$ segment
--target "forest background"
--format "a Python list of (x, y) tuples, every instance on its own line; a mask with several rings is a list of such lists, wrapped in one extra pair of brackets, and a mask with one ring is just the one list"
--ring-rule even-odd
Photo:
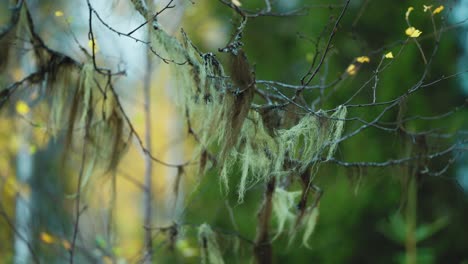
[[(147, 23), (131, 0), (95, 1), (30, 1), (0, 1), (0, 4), (0, 163), (0, 263), (136, 263), (140, 262), (169, 263), (239, 263), (268, 261), (258, 256), (258, 212), (262, 212), (267, 180), (251, 181), (241, 200), (238, 190), (243, 163), (236, 163), (229, 173), (229, 188), (225, 188), (220, 177), (220, 165), (210, 159), (208, 168), (200, 170), (194, 166), (169, 166), (160, 163), (181, 164), (192, 159), (200, 142), (191, 134), (186, 114), (175, 101), (181, 87), (173, 68), (184, 67), (159, 47), (146, 44), (148, 31), (161, 29), (183, 42), (185, 33), (200, 53), (212, 52), (226, 68), (226, 75), (232, 74), (229, 53), (218, 50), (240, 41), (258, 86), (274, 98), (292, 98), (299, 87), (316, 86), (324, 89), (307, 89), (303, 97), (313, 111), (333, 111), (346, 104), (348, 111), (343, 137), (354, 131), (359, 133), (340, 142), (332, 158), (323, 158), (310, 172), (314, 185), (324, 191), (311, 194), (306, 214), (311, 218), (313, 234), (304, 238), (308, 226), (296, 226), (290, 219), (300, 212), (300, 182), (292, 183), (288, 190), (297, 192), (289, 201), (275, 206), (286, 206), (287, 215), (276, 214), (282, 209), (273, 208), (269, 238), (273, 263), (468, 263), (468, 168), (466, 152), (467, 135), (468, 53), (468, 1), (378, 1), (374, 0), (328, 1), (285, 0), (271, 1), (157, 1), (153, 8), (160, 11), (157, 23)], [(35, 52), (38, 43), (29, 26), (14, 25), (15, 6), (27, 5), (37, 35), (47, 47), (80, 63), (90, 62), (116, 73), (111, 82), (132, 127), (126, 126), (124, 130), (131, 135), (125, 148), (116, 147), (107, 153), (112, 161), (97, 159), (83, 167), (86, 140), (75, 139), (69, 147), (66, 129), (51, 124), (53, 93), (44, 92), (47, 81), (26, 78), (36, 71), (40, 60)], [(378, 104), (399, 97), (404, 98), (373, 125), (358, 130), (383, 110)], [(313, 75), (311, 66), (320, 65), (318, 75), (307, 86), (300, 81)], [(260, 93), (250, 106), (257, 110), (264, 103)], [(406, 31), (411, 25), (423, 33), (414, 35)], [(72, 106), (72, 102), (62, 102), (65, 114)], [(191, 122), (201, 122), (206, 116), (193, 116)], [(210, 149), (209, 155), (221, 152), (220, 146)], [(242, 14), (249, 14), (243, 29)], [(122, 156), (115, 159), (113, 153), (122, 151)], [(278, 230), (283, 218), (286, 228)], [(124, 36), (110, 29), (132, 34)], [(10, 25), (20, 29), (8, 31)]]

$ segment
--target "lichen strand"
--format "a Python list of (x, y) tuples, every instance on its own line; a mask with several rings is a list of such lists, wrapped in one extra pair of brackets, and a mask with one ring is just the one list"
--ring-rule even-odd
[[(178, 63), (170, 63), (172, 70), (176, 77), (178, 89), (174, 92), (175, 95), (174, 100), (177, 106), (187, 113), (190, 119), (193, 132), (197, 135), (199, 146), (194, 152), (194, 158), (198, 158), (204, 150), (214, 143), (223, 142), (227, 133), (229, 124), (227, 122), (231, 108), (226, 106), (225, 94), (226, 90), (226, 83), (224, 77), (224, 70), (213, 54), (200, 54), (195, 48), (184, 32), (183, 35), (182, 44), (175, 38), (169, 35), (162, 30), (157, 30), (153, 32), (152, 41), (152, 47), (158, 47), (157, 52), (163, 57)], [(176, 64), (186, 62), (182, 65)]]
[(204, 264), (224, 264), (224, 262), (214, 233), (209, 225), (205, 223), (198, 227), (198, 239), (200, 244), (201, 252), (201, 262)]
[(97, 152), (98, 158), (107, 161), (107, 169), (111, 169), (116, 167), (120, 158), (127, 148), (130, 139), (130, 135), (126, 128), (126, 125), (122, 115), (113, 97), (109, 96), (105, 101), (103, 101), (100, 109), (102, 109), (102, 119), (96, 122), (96, 124), (91, 127), (90, 136), (90, 142)]
[(48, 93), (50, 100), (49, 102), (50, 106), (50, 111), (48, 123), (48, 132), (53, 136), (57, 136), (61, 129), (68, 127), (70, 122), (67, 115), (71, 109), (70, 108), (70, 101), (73, 97), (78, 84), (77, 81), (80, 71), (77, 67), (68, 65), (63, 65), (55, 71), (50, 73), (47, 79), (48, 89), (44, 92)]
[(284, 158), (284, 151), (275, 139), (269, 135), (268, 131), (264, 126), (261, 117), (257, 112), (251, 111), (242, 128), (237, 144), (230, 150), (223, 168), (221, 176), (225, 187), (228, 188), (228, 173), (232, 171), (232, 168), (238, 160), (241, 164), (241, 179), (238, 188), (238, 198), (241, 203), (243, 199), (245, 191), (259, 181), (266, 181), (271, 177), (281, 173), (282, 161)]
[(230, 150), (235, 146), (244, 123), (244, 121), (248, 114), (254, 95), (254, 78), (248, 62), (244, 53), (241, 49), (236, 55), (231, 55), (231, 77), (234, 87), (226, 92), (223, 108), (224, 117), (226, 121), (224, 134), (222, 138), (224, 142), (221, 153), (222, 162)]
[(319, 214), (319, 210), (317, 205), (309, 211), (304, 222), (305, 223), (305, 227), (302, 242), (304, 246), (310, 249), (310, 246), (308, 242), (309, 239), (313, 233), (315, 229)]
[(100, 76), (96, 74), (92, 63), (85, 63), (78, 74), (73, 68), (62, 68), (56, 72), (54, 78), (49, 78), (47, 93), (51, 94), (50, 111), (48, 125), (50, 131), (52, 135), (57, 135), (62, 131), (66, 131), (65, 142), (66, 149), (86, 147), (88, 163), (94, 163), (96, 158), (100, 161), (99, 164), (107, 170), (115, 167), (115, 166), (125, 150), (129, 139), (129, 131), (125, 124), (123, 116), (114, 96), (108, 89), (103, 90), (97, 86), (100, 81)]
[(332, 119), (332, 126), (330, 135), (328, 139), (327, 140), (327, 144), (329, 149), (328, 154), (326, 159), (329, 160), (333, 155), (337, 147), (339, 140), (340, 139), (343, 132), (345, 121), (345, 120), (347, 113), (347, 107), (340, 105), (337, 110), (331, 117)]
[[(178, 106), (184, 106), (193, 93), (192, 91), (185, 91), (185, 89), (197, 89), (197, 85), (194, 83), (194, 79), (191, 73), (193, 68), (190, 62), (193, 61), (193, 64), (197, 65), (199, 64), (195, 56), (190, 52), (185, 49), (179, 41), (162, 30), (152, 30), (150, 38), (152, 51), (156, 53), (163, 58), (169, 60), (174, 61), (169, 63), (177, 81), (178, 86), (180, 86), (180, 89), (175, 89), (175, 94), (174, 98)], [(173, 62), (181, 63), (186, 62), (182, 65), (179, 65)]]
[(278, 142), (287, 153), (287, 157), (292, 163), (292, 169), (296, 170), (300, 173), (306, 169), (317, 156), (325, 143), (325, 138), (327, 134), (327, 127), (321, 125), (319, 118), (311, 114), (307, 114), (302, 117), (296, 125), (288, 129), (282, 129), (278, 130)]
[(302, 242), (304, 246), (310, 248), (308, 241), (313, 233), (317, 222), (319, 213), (318, 206), (312, 208), (308, 208), (304, 219), (298, 227), (295, 223), (296, 221), (296, 211), (297, 200), (301, 195), (301, 191), (288, 191), (281, 188), (276, 188), (273, 198), (273, 209), (276, 219), (276, 234), (273, 239), (276, 239), (284, 230), (286, 225), (288, 225), (289, 231), (289, 244), (294, 240), (298, 230), (303, 230)]
[(286, 224), (292, 227), (294, 226), (296, 207), (296, 201), (301, 195), (301, 191), (292, 191), (290, 192), (281, 188), (276, 188), (273, 197), (273, 211), (275, 215), (277, 228), (276, 229), (276, 235), (272, 238), (275, 239), (284, 231)]

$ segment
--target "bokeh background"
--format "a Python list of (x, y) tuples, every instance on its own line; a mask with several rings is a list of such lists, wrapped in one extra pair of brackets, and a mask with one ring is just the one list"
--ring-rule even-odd
[[(308, 249), (302, 245), (299, 238), (291, 242), (287, 232), (273, 242), (275, 263), (405, 263), (405, 239), (408, 229), (408, 214), (414, 215), (418, 240), (418, 263), (468, 263), (468, 156), (449, 154), (455, 160), (444, 174), (420, 178), (416, 187), (416, 207), (409, 213), (406, 206), (412, 189), (407, 186), (404, 166), (376, 168), (358, 167), (346, 168), (329, 163), (321, 165), (314, 182), (325, 191), (320, 204), (320, 216)], [(398, 54), (393, 63), (380, 77), (378, 91), (379, 100), (388, 100), (402, 94), (418, 81), (425, 67), (417, 46), (412, 44), (405, 45), (405, 13), (410, 4), (415, 8), (410, 18), (412, 23), (423, 31), (420, 41), (423, 52), (430, 54), (435, 44), (430, 13), (423, 12), (423, 5), (444, 6), (444, 11), (434, 17), (435, 24), (444, 30), (437, 53), (430, 67), (429, 80), (460, 73), (421, 90), (408, 98), (407, 116), (432, 116), (447, 112), (466, 102), (468, 93), (468, 1), (395, 1), (353, 0), (339, 27), (326, 66), (326, 83), (340, 78), (357, 56), (369, 56), (370, 63), (362, 65), (357, 74), (343, 81), (336, 90), (318, 109), (331, 109), (347, 101), (371, 76), (385, 52)], [(23, 88), (0, 112), (0, 263), (13, 263), (20, 258), (14, 228), (22, 219), (29, 225), (28, 239), (42, 263), (68, 263), (67, 245), (73, 232), (74, 196), (80, 153), (66, 154), (68, 162), (63, 166), (63, 137), (52, 138), (41, 123), (46, 119), (35, 94)], [(220, 189), (219, 171), (212, 169), (206, 175), (184, 174), (180, 193), (176, 198), (172, 191), (178, 170), (155, 164), (153, 169), (154, 189), (154, 227), (168, 227), (175, 223), (179, 224), (177, 240), (172, 247), (167, 229), (154, 229), (154, 263), (200, 263), (200, 252), (197, 236), (197, 226), (207, 222), (215, 230), (225, 263), (248, 263), (253, 261), (250, 241), (255, 238), (256, 214), (263, 194), (264, 184), (258, 184), (249, 189), (243, 203), (237, 203), (235, 171), (231, 180), (229, 193)], [(83, 213), (78, 241), (77, 263), (135, 263), (141, 260), (143, 243), (143, 189), (144, 159), (139, 147), (131, 146), (115, 172), (94, 171), (84, 189), (86, 209)], [(243, 35), (244, 49), (255, 70), (256, 79), (297, 84), (308, 68), (315, 53), (315, 42), (322, 31), (329, 32), (345, 1), (278, 0), (273, 2), (274, 11), (284, 12), (307, 7), (307, 15), (287, 17), (261, 17), (250, 19)], [(218, 1), (192, 1), (177, 0), (176, 7), (161, 14), (159, 21), (165, 30), (179, 37), (181, 27), (200, 50), (214, 53), (225, 63), (226, 57), (216, 51), (228, 42), (238, 23), (235, 13)], [(142, 86), (145, 72), (144, 61), (147, 51), (145, 46), (130, 39), (118, 36), (95, 20), (93, 24), (97, 43), (98, 62), (114, 70), (124, 69), (127, 73), (114, 84), (137, 131), (144, 131)], [(173, 103), (174, 89), (178, 88), (168, 66), (154, 57), (152, 84), (153, 155), (174, 163), (189, 160), (194, 143), (186, 134), (185, 120)], [(88, 7), (85, 1), (27, 1), (39, 34), (49, 47), (83, 62), (86, 58), (79, 45), (88, 50)], [(337, 159), (348, 161), (382, 161), (401, 157), (405, 152), (405, 139), (396, 133), (371, 128), (342, 143), (336, 153)], [(127, 33), (144, 21), (127, 0), (90, 1), (108, 25)], [(7, 41), (15, 43), (16, 60), (0, 71), (0, 90), (21, 79), (32, 71), (22, 39), (18, 37)], [(411, 121), (407, 128), (420, 130), (441, 129), (445, 134), (468, 130), (467, 108), (463, 108), (444, 119)], [(13, 1), (0, 1), (0, 25), (7, 25)], [(252, 10), (264, 8), (264, 0), (244, 1), (241, 6)], [(365, 107), (350, 114), (363, 118), (372, 118), (374, 109)], [(433, 139), (434, 150), (458, 139), (456, 134), (448, 139)], [(370, 88), (353, 99), (355, 103), (368, 102), (373, 94)], [(433, 162), (435, 168), (443, 169), (447, 161), (446, 157)], [(26, 209), (18, 207), (20, 196), (29, 197)], [(392, 110), (383, 121), (394, 121), (398, 113)], [(29, 108), (19, 111), (17, 101), (29, 102)], [(135, 37), (145, 39), (145, 29), (135, 32)], [(351, 122), (346, 125), (346, 131), (351, 131), (359, 125)], [(306, 99), (312, 101), (320, 94), (311, 91)], [(28, 179), (19, 178), (22, 170), (30, 171)], [(157, 5), (162, 8), (166, 3), (157, 1)]]

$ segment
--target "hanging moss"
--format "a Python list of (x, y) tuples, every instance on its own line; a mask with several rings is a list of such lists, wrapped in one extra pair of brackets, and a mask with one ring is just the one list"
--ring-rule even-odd
[(99, 87), (104, 78), (96, 73), (93, 64), (90, 62), (83, 65), (78, 73), (75, 66), (62, 66), (50, 74), (48, 79), (47, 90), (50, 99), (50, 109), (48, 129), (52, 135), (57, 136), (61, 131), (66, 131), (65, 145), (67, 150), (71, 148), (82, 148), (85, 142), (88, 163), (94, 164), (98, 158), (100, 166), (107, 170), (114, 168), (125, 151), (129, 142), (130, 133), (124, 120), (123, 114), (117, 104), (117, 98), (107, 89)]
[(224, 116), (226, 123), (223, 138), (224, 143), (222, 147), (221, 158), (224, 159), (229, 151), (236, 145), (238, 139), (245, 120), (249, 112), (254, 95), (254, 83), (255, 79), (245, 54), (242, 50), (239, 50), (237, 54), (231, 55), (231, 79), (234, 85), (231, 89), (226, 92), (223, 108)]
[(228, 181), (228, 175), (237, 160), (241, 163), (241, 179), (238, 188), (238, 195), (239, 201), (242, 201), (246, 190), (251, 186), (260, 181), (266, 181), (271, 177), (281, 172), (282, 162), (282, 158), (284, 151), (279, 148), (280, 146), (269, 134), (264, 126), (260, 116), (257, 112), (252, 111), (249, 117), (244, 123), (239, 137), (238, 144), (231, 149), (226, 159), (222, 173), (222, 179), (226, 184)]
[(178, 82), (175, 101), (177, 105), (187, 113), (191, 126), (191, 130), (197, 137), (199, 145), (194, 154), (194, 159), (200, 160), (201, 167), (206, 168), (206, 150), (215, 144), (220, 148), (218, 159), (220, 166), (220, 177), (225, 189), (229, 189), (229, 176), (236, 162), (240, 163), (241, 170), (238, 188), (238, 199), (242, 201), (246, 190), (260, 181), (266, 181), (272, 177), (280, 177), (292, 170), (301, 173), (327, 150), (326, 159), (330, 159), (335, 151), (343, 130), (346, 107), (339, 107), (331, 117), (322, 112), (304, 115), (298, 119), (298, 114), (289, 107), (286, 111), (272, 107), (267, 111), (255, 111), (250, 108), (254, 96), (255, 78), (245, 55), (241, 50), (231, 58), (231, 79), (226, 80), (222, 66), (212, 54), (201, 54), (183, 32), (182, 42), (160, 30), (154, 30), (152, 38), (152, 47), (158, 47), (159, 55), (177, 62), (186, 62), (182, 65), (170, 63)]
[[(158, 47), (155, 51), (163, 57), (184, 64), (170, 63), (173, 72), (177, 81), (177, 88), (174, 92), (176, 105), (181, 108), (184, 112), (188, 112), (192, 122), (192, 129), (199, 139), (200, 147), (195, 152), (195, 156), (200, 155), (203, 149), (207, 147), (211, 144), (220, 140), (221, 136), (225, 133), (225, 126), (224, 111), (221, 111), (225, 92), (224, 71), (221, 65), (212, 54), (200, 54), (195, 48), (184, 32), (182, 44), (175, 38), (160, 30), (155, 30), (152, 34), (151, 42), (153, 47)], [(195, 117), (197, 122), (194, 121)]]
[(198, 239), (200, 244), (201, 252), (201, 259), (203, 264), (223, 264), (224, 262), (214, 233), (207, 223), (201, 225), (198, 229)]
[(71, 111), (70, 102), (73, 98), (78, 84), (76, 80), (81, 72), (75, 67), (67, 65), (65, 66), (58, 67), (56, 71), (50, 74), (47, 81), (48, 83), (47, 91), (45, 91), (50, 99), (49, 103), (50, 105), (50, 111), (48, 123), (48, 131), (52, 136), (57, 136), (61, 129), (68, 127), (70, 122), (75, 120), (69, 120), (69, 112)]
[(278, 139), (283, 149), (287, 152), (288, 158), (294, 160), (296, 169), (300, 172), (304, 171), (317, 156), (324, 144), (324, 140), (327, 133), (326, 127), (320, 125), (319, 119), (315, 116), (311, 114), (307, 114), (299, 120), (299, 123), (289, 129), (283, 129), (278, 131)]
[[(283, 129), (277, 130), (273, 138), (263, 124), (262, 118), (257, 112), (251, 111), (249, 118), (245, 121), (237, 144), (231, 151), (224, 164), (221, 172), (221, 176), (226, 187), (228, 187), (228, 175), (237, 160), (241, 165), (241, 179), (238, 189), (239, 201), (242, 201), (245, 190), (254, 184), (260, 181), (267, 181), (269, 177), (286, 175), (289, 170), (294, 170), (301, 174), (310, 164), (320, 156), (325, 148), (328, 147), (327, 159), (331, 158), (336, 148), (338, 140), (341, 136), (344, 124), (344, 118), (346, 114), (346, 108), (340, 107), (336, 113), (330, 118), (322, 117), (328, 122), (324, 124), (319, 117), (309, 114), (300, 119), (298, 124), (288, 129)], [(286, 168), (285, 163), (292, 164)], [(289, 162), (291, 159), (293, 163)]]
[(305, 228), (302, 241), (304, 246), (308, 248), (310, 248), (308, 241), (315, 229), (319, 214), (318, 206), (317, 206), (313, 208), (312, 208), (304, 220), (305, 224)]
[(290, 225), (290, 227), (293, 227), (295, 219), (296, 204), (296, 200), (300, 197), (301, 193), (300, 191), (294, 191), (290, 192), (281, 188), (276, 188), (273, 197), (273, 211), (275, 215), (277, 223), (276, 234), (273, 239), (275, 239), (284, 231), (285, 225)]
[(331, 130), (330, 136), (327, 140), (327, 144), (329, 145), (329, 149), (328, 154), (326, 159), (329, 160), (333, 155), (335, 151), (338, 144), (339, 139), (340, 139), (343, 132), (347, 111), (347, 107), (340, 105), (342, 106), (339, 106), (336, 112), (331, 116), (331, 120), (333, 124)]

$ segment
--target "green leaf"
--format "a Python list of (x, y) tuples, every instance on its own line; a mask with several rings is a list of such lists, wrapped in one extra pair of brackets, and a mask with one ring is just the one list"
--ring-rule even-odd
[(406, 237), (406, 225), (403, 217), (400, 213), (396, 213), (390, 217), (388, 222), (381, 222), (378, 226), (378, 230), (384, 235), (391, 240), (399, 244), (404, 245)]
[(448, 217), (442, 217), (430, 224), (424, 224), (420, 226), (416, 229), (416, 241), (419, 242), (426, 239), (430, 237), (447, 226), (448, 224)]
[(106, 249), (107, 247), (107, 242), (102, 236), (98, 235), (96, 235), (95, 240), (95, 242), (97, 246), (98, 247), (102, 249)]

